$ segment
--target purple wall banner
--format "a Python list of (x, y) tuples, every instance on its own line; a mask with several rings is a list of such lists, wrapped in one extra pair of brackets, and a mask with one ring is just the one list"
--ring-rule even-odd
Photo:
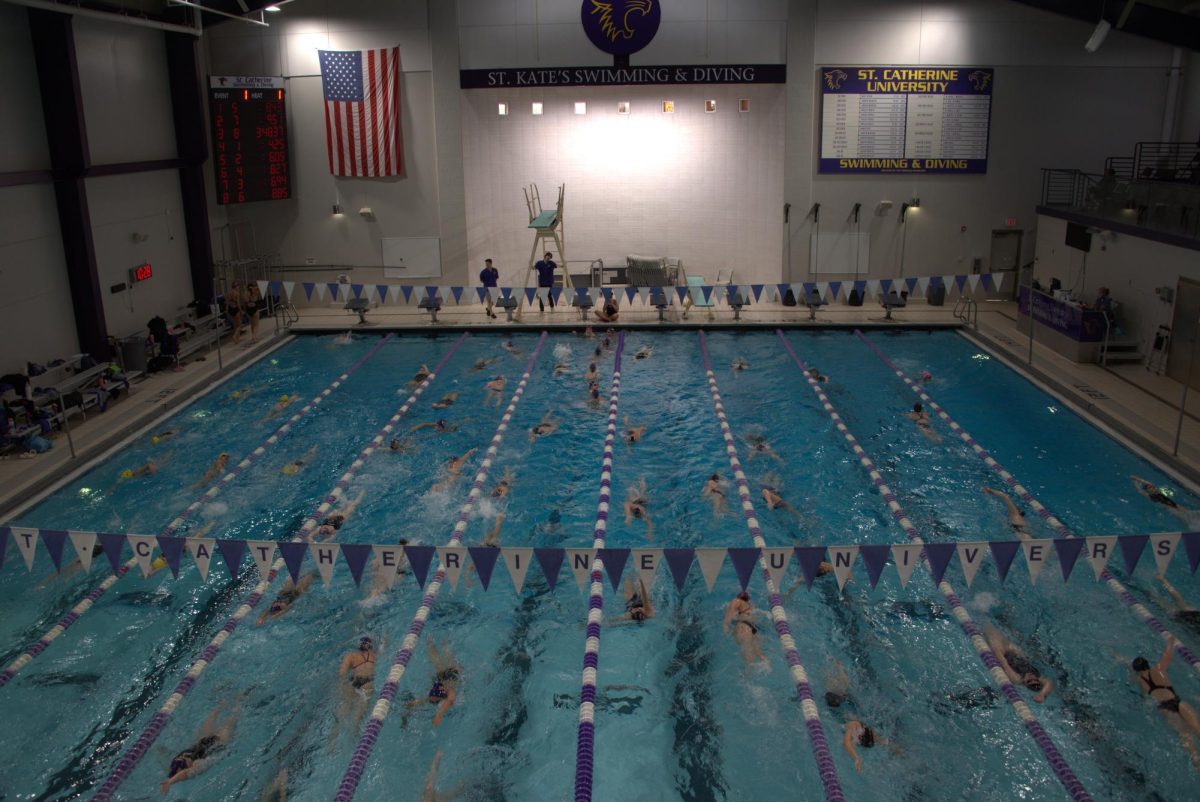
[[(1033, 318), (1039, 323), (1080, 342), (1100, 342), (1104, 339), (1105, 321), (1103, 313), (1084, 309), (1074, 303), (1060, 301), (1042, 294), (1034, 294), (1032, 302)], [(1030, 289), (1023, 285), (1019, 290), (1019, 315), (1030, 316)]]
[(979, 67), (914, 67), (892, 66), (856, 67), (821, 67), (819, 77), (822, 92), (819, 173), (913, 173), (980, 174), (987, 172), (991, 105), (994, 69)]

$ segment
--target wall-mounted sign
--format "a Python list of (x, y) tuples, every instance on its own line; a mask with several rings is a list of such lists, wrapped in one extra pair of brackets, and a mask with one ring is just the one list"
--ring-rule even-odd
[(733, 65), (688, 65), (625, 67), (582, 67), (481, 70), (460, 70), (460, 87), (464, 89), (577, 86), (652, 85), (684, 85), (786, 83), (786, 66), (782, 64), (737, 64)]
[(971, 67), (843, 67), (823, 67), (819, 73), (822, 95), (819, 172), (826, 173), (986, 173), (994, 69)]
[(130, 269), (130, 283), (133, 284), (147, 280), (152, 277), (152, 267), (148, 262)]
[(583, 0), (581, 7), (581, 19), (584, 30), (591, 42), (601, 51), (616, 56), (627, 56), (645, 48), (655, 36), (661, 21), (661, 0)]
[(209, 95), (213, 135), (213, 160), (218, 204), (225, 205), (257, 201), (288, 199), (291, 193), (284, 80), (278, 77), (211, 76)]

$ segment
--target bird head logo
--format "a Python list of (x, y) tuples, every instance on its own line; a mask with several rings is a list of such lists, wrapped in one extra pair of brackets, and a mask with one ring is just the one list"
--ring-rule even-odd
[(831, 90), (839, 90), (848, 77), (845, 71), (838, 69), (833, 69), (824, 73), (824, 81), (826, 86)]
[(584, 0), (581, 10), (581, 16), (585, 31), (592, 43), (605, 52), (615, 55), (627, 55), (642, 49), (651, 41), (658, 29), (661, 15), (660, 3), (655, 0)]
[(980, 70), (976, 70), (966, 76), (975, 91), (985, 91), (990, 85), (992, 78), (991, 72)]

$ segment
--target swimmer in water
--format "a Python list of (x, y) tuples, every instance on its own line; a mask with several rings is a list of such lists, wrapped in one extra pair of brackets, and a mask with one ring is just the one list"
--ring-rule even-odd
[(160, 783), (160, 793), (166, 795), (174, 784), (195, 777), (210, 767), (215, 756), (225, 749), (230, 742), (238, 719), (238, 711), (236, 703), (233, 710), (222, 721), (223, 707), (216, 708), (204, 722), (193, 744), (176, 754), (169, 764), (167, 780)]
[(547, 436), (554, 433), (558, 429), (560, 422), (554, 419), (552, 411), (548, 411), (540, 422), (531, 428), (529, 439), (531, 443), (535, 442), (539, 437)]
[(777, 489), (778, 479), (772, 475), (765, 476), (761, 487), (761, 495), (770, 510), (775, 510), (779, 509), (787, 511), (794, 511), (792, 507), (783, 499)]
[(726, 504), (724, 484), (719, 474), (715, 473), (708, 478), (703, 489), (702, 494), (712, 505), (714, 518), (720, 517), (726, 510)]
[(766, 660), (760, 643), (758, 626), (754, 622), (756, 612), (751, 602), (748, 592), (743, 590), (728, 604), (724, 615), (722, 628), (725, 635), (732, 633), (745, 663), (749, 665)]
[(453, 656), (447, 644), (443, 644), (440, 651), (431, 637), (428, 642), (429, 658), (434, 670), (434, 678), (426, 697), (408, 702), (407, 707), (410, 709), (427, 704), (437, 707), (433, 720), (433, 726), (439, 726), (445, 715), (454, 704), (457, 698), (457, 690), (463, 669)]
[(433, 403), (431, 407), (435, 409), (445, 409), (453, 405), (457, 399), (459, 393), (455, 392), (448, 392), (438, 401)]
[(646, 425), (638, 426), (632, 426), (627, 415), (624, 419), (625, 429), (623, 435), (623, 439), (627, 445), (631, 445), (641, 441), (647, 429)]
[(410, 384), (418, 384), (424, 381), (432, 375), (432, 371), (423, 362), (418, 370), (410, 381)]
[(1179, 737), (1184, 747), (1190, 756), (1194, 767), (1200, 768), (1200, 752), (1197, 748), (1194, 736), (1200, 732), (1200, 721), (1194, 708), (1188, 703), (1183, 701), (1173, 687), (1168, 671), (1177, 642), (1172, 635), (1167, 640), (1163, 653), (1158, 662), (1152, 666), (1145, 657), (1139, 656), (1131, 662), (1137, 686), (1157, 704), (1168, 725)]
[(852, 757), (856, 769), (860, 774), (862, 770), (862, 761), (856, 747), (871, 748), (877, 745), (892, 746), (887, 740), (878, 737), (874, 729), (855, 718), (851, 718), (846, 724), (844, 729), (843, 746), (846, 752)]
[(494, 357), (490, 358), (481, 358), (475, 361), (473, 365), (473, 371), (476, 372), (482, 371), (492, 364), (498, 361), (498, 358)]
[(624, 592), (625, 604), (625, 613), (616, 620), (620, 622), (626, 622), (641, 623), (654, 617), (655, 613), (650, 596), (647, 592), (644, 584), (640, 578), (636, 580), (631, 576), (626, 579)]
[(929, 370), (923, 370), (920, 375), (920, 379), (923, 384), (927, 384), (933, 381), (933, 376)]
[(435, 422), (427, 422), (415, 425), (409, 429), (409, 434), (424, 429), (431, 429), (438, 434), (456, 432), (466, 421), (462, 421), (455, 423), (447, 423), (444, 419), (440, 419)]
[(515, 357), (523, 357), (523, 352), (513, 344), (511, 340), (506, 340), (501, 346), (511, 355)]
[(1180, 506), (1165, 489), (1135, 475), (1130, 476), (1137, 491), (1153, 503), (1163, 506), (1170, 512), (1191, 526), (1200, 514), (1200, 510), (1189, 509)]
[(738, 357), (732, 362), (731, 369), (735, 372), (739, 372), (750, 368), (750, 363), (742, 357)]
[(359, 640), (357, 649), (344, 654), (339, 666), (338, 675), (341, 690), (338, 710), (330, 737), (331, 744), (335, 743), (343, 723), (349, 721), (354, 732), (360, 727), (374, 689), (374, 677), (377, 666), (377, 654), (372, 636), (364, 635)]
[(1023, 651), (991, 625), (984, 627), (984, 635), (995, 658), (1013, 684), (1023, 686), (1035, 693), (1034, 701), (1042, 704), (1053, 688), (1052, 681), (1040, 673)]
[(438, 492), (447, 489), (457, 481), (466, 462), (477, 449), (473, 448), (462, 455), (458, 457), (452, 457), (447, 460), (446, 478), (433, 485), (432, 490)]
[(635, 352), (634, 357), (637, 360), (643, 360), (648, 358), (652, 355), (653, 349), (651, 346), (643, 346)]
[(505, 519), (505, 514), (501, 512), (496, 515), (493, 527), (485, 536), (482, 542), (482, 546), (490, 548), (501, 548), (500, 532)]
[(1191, 606), (1177, 589), (1161, 574), (1157, 574), (1156, 578), (1163, 586), (1174, 602), (1178, 609), (1171, 613), (1172, 619), (1186, 626), (1200, 635), (1200, 612)]
[(313, 446), (301, 457), (284, 466), (281, 471), (284, 475), (293, 476), (298, 475), (303, 469), (308, 464), (313, 460), (318, 450), (318, 446)]
[(807, 372), (808, 376), (815, 381), (822, 383), (828, 383), (829, 381), (828, 377), (824, 375), (815, 367), (810, 367)]
[(389, 448), (392, 452), (399, 453), (404, 453), (411, 449), (412, 445), (411, 441), (407, 437), (403, 440), (396, 438), (394, 438), (390, 441)]
[(134, 478), (156, 474), (159, 467), (167, 461), (171, 456), (169, 454), (158, 460), (149, 460), (144, 464), (136, 468), (123, 470), (114, 484), (105, 490), (102, 496), (106, 496), (124, 481)]
[[(829, 562), (823, 560), (819, 562), (814, 580), (834, 573), (834, 566)], [(802, 575), (784, 595), (785, 599), (790, 599), (797, 590), (802, 587), (807, 587), (807, 581)], [(848, 577), (847, 582), (852, 581), (853, 577)]]
[(654, 525), (648, 511), (648, 494), (645, 478), (640, 478), (637, 485), (631, 485), (628, 489), (626, 502), (624, 502), (625, 522), (628, 527), (634, 518), (644, 521), (646, 528), (646, 536), (648, 540), (653, 540)]
[(827, 667), (824, 675), (826, 691), (824, 697), (828, 706), (835, 708), (852, 702), (850, 695), (850, 680), (844, 665), (840, 661), (834, 660), (831, 666)]
[(493, 400), (498, 408), (503, 403), (502, 394), (506, 386), (506, 378), (502, 376), (496, 376), (485, 385), (486, 394), (485, 399), (485, 405), (490, 404)]
[(589, 386), (589, 398), (588, 402), (591, 407), (599, 407), (601, 400), (600, 387), (596, 382), (592, 382)]
[(175, 429), (168, 429), (151, 437), (151, 443), (155, 445), (160, 445), (167, 442), (176, 436), (179, 432)]
[(308, 534), (307, 539), (310, 543), (326, 542), (333, 539), (338, 531), (355, 511), (364, 499), (366, 491), (362, 490), (355, 499), (336, 511), (329, 513), (316, 528)]
[(561, 361), (555, 364), (553, 368), (553, 377), (559, 377), (565, 375), (570, 372), (571, 368), (569, 363)]
[(299, 583), (293, 583), (289, 577), (275, 598), (267, 608), (256, 621), (256, 626), (261, 626), (267, 622), (275, 620), (288, 612), (298, 599), (311, 588), (315, 574), (310, 573), (302, 576)]
[(228, 452), (221, 452), (200, 479), (199, 479), (190, 487), (195, 488), (201, 486), (215, 479), (223, 473), (226, 469), (230, 458)]
[(764, 436), (760, 433), (752, 433), (745, 436), (744, 440), (748, 446), (747, 461), (759, 456), (766, 456), (781, 463), (783, 462), (782, 458), (776, 453)]
[(588, 369), (584, 376), (585, 381), (592, 383), (596, 381), (598, 373), (598, 369), (596, 364), (593, 360), (589, 365)]
[(983, 485), (982, 490), (984, 494), (991, 495), (1001, 499), (1006, 505), (1009, 526), (1013, 533), (1021, 540), (1031, 540), (1033, 537), (1026, 519), (1009, 496), (1003, 492)]
[(229, 397), (232, 400), (240, 401), (244, 400), (253, 392), (253, 388), (241, 388), (232, 392)]
[(587, 325), (582, 335), (586, 339), (594, 339), (596, 335), (591, 325)]
[(920, 402), (914, 403), (912, 411), (904, 413), (904, 415), (914, 421), (917, 427), (925, 437), (934, 443), (942, 443), (942, 437), (937, 431), (933, 429), (929, 415)]
[(288, 395), (286, 394), (281, 396), (277, 402), (265, 416), (259, 422), (264, 422), (273, 419), (283, 412), (290, 404), (299, 399), (299, 394)]
[(506, 467), (505, 471), (501, 479), (497, 481), (490, 494), (492, 498), (503, 498), (508, 496), (512, 488), (513, 483), (515, 480), (515, 475), (511, 467)]

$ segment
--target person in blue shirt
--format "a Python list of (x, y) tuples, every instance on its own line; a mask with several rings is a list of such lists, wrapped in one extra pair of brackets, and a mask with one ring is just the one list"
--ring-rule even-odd
[[(498, 271), (493, 265), (492, 259), (489, 258), (485, 260), (485, 266), (481, 271), (479, 275), (481, 283), (484, 288), (496, 288), (498, 279)], [(485, 295), (485, 303), (486, 313), (493, 318), (497, 317), (493, 310), (493, 302), (490, 291)]]
[[(553, 261), (551, 252), (545, 252), (543, 260), (538, 261), (535, 265), (535, 269), (538, 275), (538, 288), (548, 288), (553, 287), (554, 277), (554, 272), (558, 265)], [(549, 302), (552, 312), (555, 306), (554, 299), (552, 294), (548, 294)], [(538, 299), (539, 301), (539, 310), (544, 312), (545, 306), (539, 293)]]

